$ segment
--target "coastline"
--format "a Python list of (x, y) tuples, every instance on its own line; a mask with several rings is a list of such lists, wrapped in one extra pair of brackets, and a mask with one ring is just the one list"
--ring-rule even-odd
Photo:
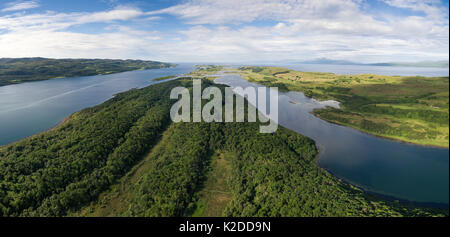
[[(314, 159), (315, 164), (321, 169), (328, 173), (338, 180), (347, 185), (352, 189), (356, 189), (371, 197), (377, 198), (381, 201), (399, 201), (400, 203), (420, 207), (437, 208), (444, 209), (448, 209), (449, 204), (439, 203), (430, 203), (418, 202), (392, 196), (381, 193), (376, 191), (372, 191), (361, 186), (352, 183), (346, 180), (339, 177), (332, 172), (325, 168), (321, 167), (318, 163), (320, 156), (325, 148), (312, 139), (316, 145), (318, 153)], [(18, 143), (24, 140), (38, 136), (45, 133), (50, 132), (59, 128), (68, 122), (78, 111), (71, 114), (63, 119), (54, 126), (53, 127), (39, 133), (32, 135), (11, 143), (3, 145), (0, 145), (0, 150), (4, 149), (4, 147)], [(331, 122), (340, 126), (346, 126), (343, 125)], [(406, 143), (400, 140), (394, 140), (399, 142)], [(420, 144), (409, 143), (416, 146)], [(330, 122), (323, 119), (315, 115), (317, 117), (325, 121)], [(354, 129), (362, 132), (366, 133), (365, 132), (358, 129)], [(374, 134), (365, 133), (371, 135)]]
[(318, 147), (318, 155), (314, 158), (314, 162), (319, 168), (328, 173), (341, 182), (346, 185), (351, 189), (355, 189), (362, 192), (370, 197), (380, 199), (380, 201), (397, 201), (402, 204), (414, 206), (415, 207), (428, 208), (449, 209), (450, 204), (430, 202), (423, 202), (413, 201), (403, 198), (396, 197), (392, 195), (384, 194), (380, 192), (376, 191), (372, 191), (368, 189), (361, 185), (356, 184), (344, 179), (339, 177), (329, 170), (320, 166), (318, 162), (322, 153), (322, 151), (316, 143), (316, 147)]
[(16, 83), (0, 84), (0, 87), (6, 86), (17, 85), (25, 83), (36, 82), (51, 80), (62, 79), (68, 78), (85, 77), (95, 76), (110, 75), (122, 73), (126, 72), (137, 71), (151, 70), (156, 69), (173, 68), (178, 66), (178, 64), (174, 64), (167, 67), (155, 68), (151, 68), (147, 69), (143, 68), (128, 70), (120, 71), (112, 73), (98, 73), (89, 75), (75, 76), (68, 77), (62, 76), (55, 77), (53, 78), (41, 79), (26, 81), (24, 81)]
[[(20, 140), (15, 141), (5, 144), (0, 144), (0, 149), (1, 151), (4, 147), (12, 145), (22, 141), (26, 139), (32, 138), (41, 134), (52, 131), (58, 128), (63, 125), (69, 120), (73, 117), (73, 115), (89, 107), (87, 107), (77, 111), (76, 111), (64, 118), (60, 121), (54, 126), (45, 130), (29, 136), (18, 139)], [(184, 75), (180, 76), (176, 76), (173, 78), (171, 78), (159, 81), (155, 81), (156, 83), (154, 84), (156, 84), (171, 80), (175, 80), (180, 78), (184, 76)], [(139, 89), (140, 88), (131, 88), (131, 89), (113, 94), (108, 100), (115, 97), (116, 96), (121, 93), (123, 93), (127, 91)], [(130, 70), (133, 71), (150, 70), (154, 70), (152, 69), (140, 69), (136, 70)], [(167, 68), (170, 68), (177, 67), (178, 65), (179, 64), (175, 64), (169, 67)], [(50, 79), (40, 80), (41, 81), (58, 79), (56, 78), (52, 78), (54, 79)], [(31, 81), (27, 82), (23, 82), (26, 83), (39, 82), (37, 81)], [(15, 84), (9, 84), (12, 85), (16, 85), (21, 84), (23, 83), (19, 83)], [(117, 72), (120, 73), (125, 73), (123, 72)], [(126, 72), (130, 72), (131, 71), (126, 71)], [(100, 75), (104, 75), (102, 74), (97, 74)], [(112, 74), (116, 74), (118, 73), (114, 73)], [(105, 102), (104, 100), (102, 103)], [(92, 75), (95, 76), (97, 75)], [(10, 85), (5, 85), (8, 86)]]
[[(412, 201), (404, 198), (396, 197), (392, 195), (384, 194), (380, 192), (371, 190), (360, 185), (352, 183), (336, 175), (328, 169), (321, 167), (318, 163), (323, 150), (326, 148), (313, 139), (309, 138), (313, 140), (317, 148), (318, 152), (317, 156), (314, 159), (315, 164), (321, 169), (331, 175), (335, 178), (351, 188), (357, 189), (370, 197), (377, 198), (381, 201), (397, 201), (400, 203), (417, 207), (448, 209), (450, 204), (429, 202), (422, 202)], [(448, 150), (449, 148), (447, 147), (419, 144), (414, 143), (391, 138), (387, 137), (383, 137), (378, 135), (369, 133), (365, 131), (355, 128), (354, 127), (336, 123), (322, 118), (316, 115), (313, 109), (310, 113), (316, 117), (324, 121), (341, 126), (353, 129), (357, 131), (361, 132), (365, 134), (400, 143), (403, 143), (411, 145), (444, 149)], [(306, 95), (300, 91), (293, 91), (302, 93), (307, 97), (315, 100), (319, 103), (323, 101)], [(244, 80), (248, 81), (243, 76), (238, 73), (231, 73), (237, 75), (238, 75)], [(296, 104), (294, 101), (288, 101), (292, 104)], [(251, 82), (260, 85), (262, 85), (257, 82)], [(339, 101), (334, 101), (339, 104)]]
[[(428, 144), (422, 144), (404, 140), (396, 138), (385, 136), (373, 133), (361, 129), (357, 127), (352, 126), (345, 124), (339, 123), (334, 121), (328, 120), (319, 116), (318, 114), (314, 113), (314, 110), (318, 110), (320, 109), (315, 109), (310, 113), (312, 114), (316, 117), (327, 122), (334, 124), (351, 128), (366, 134), (371, 135), (376, 137), (393, 141), (408, 144), (434, 148), (449, 149), (449, 146), (444, 146)], [(316, 97), (306, 95), (303, 91), (292, 90), (293, 93), (294, 92), (299, 92), (303, 94), (305, 96), (316, 101), (321, 104), (324, 104), (325, 106), (329, 106), (329, 105), (323, 103), (330, 102), (336, 102), (338, 107), (340, 107), (341, 102), (340, 101), (332, 100), (321, 100), (318, 98), (314, 98)], [(240, 72), (236, 72), (235, 75), (239, 75), (242, 79), (248, 81), (244, 76), (242, 76)], [(251, 83), (254, 83), (263, 86), (265, 86), (257, 82), (259, 81), (255, 81)], [(337, 107), (331, 106), (330, 107), (336, 108)], [(291, 90), (288, 90), (288, 92), (291, 92)]]
[(20, 142), (24, 141), (24, 140), (32, 138), (57, 129), (59, 128), (69, 121), (78, 111), (74, 113), (73, 113), (68, 116), (64, 118), (54, 126), (50, 128), (35, 134), (22, 138), (19, 140), (6, 144), (0, 145), (0, 150), (3, 149), (8, 146), (13, 145)]
[[(395, 142), (425, 147), (436, 148), (445, 149), (449, 150), (449, 147), (441, 146), (437, 145), (425, 144), (416, 143), (395, 138), (381, 135), (372, 133), (368, 131), (362, 130), (356, 127), (351, 126), (349, 125), (336, 122), (337, 121), (328, 120), (315, 113), (314, 110), (309, 113), (322, 120), (336, 125), (343, 126), (345, 127), (354, 129), (365, 134), (388, 140)], [(317, 110), (321, 110), (319, 109), (314, 109)]]

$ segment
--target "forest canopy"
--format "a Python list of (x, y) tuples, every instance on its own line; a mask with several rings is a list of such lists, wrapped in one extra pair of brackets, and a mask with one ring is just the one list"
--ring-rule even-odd
[[(170, 106), (176, 101), (168, 99), (171, 89), (178, 86), (192, 87), (192, 78), (182, 78), (139, 89), (121, 93), (103, 104), (77, 112), (58, 128), (7, 146), (0, 148), (0, 216), (82, 216), (87, 215), (102, 216), (101, 211), (109, 210), (108, 216), (189, 216), (199, 212), (202, 202), (201, 193), (212, 172), (216, 172), (213, 166), (213, 155), (219, 153), (231, 154), (225, 162), (230, 168), (223, 171), (226, 182), (221, 184), (229, 195), (220, 212), (222, 216), (448, 216), (448, 209), (423, 208), (377, 198), (341, 181), (319, 167), (314, 161), (318, 152), (314, 142), (306, 137), (281, 127), (273, 134), (259, 134), (259, 123), (172, 123), (169, 117)], [(204, 86), (213, 85), (211, 81), (203, 80)], [(215, 85), (223, 90), (224, 85)]]
[(92, 59), (58, 59), (36, 58), (0, 58), (0, 86), (19, 83), (44, 80), (57, 78), (74, 77), (108, 74), (135, 70), (139, 70), (165, 68), (175, 66), (172, 64), (153, 61), (135, 60)]

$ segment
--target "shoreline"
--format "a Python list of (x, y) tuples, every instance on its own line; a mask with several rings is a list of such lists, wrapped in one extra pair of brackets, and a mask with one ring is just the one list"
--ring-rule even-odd
[[(374, 134), (364, 130), (358, 129), (358, 128), (343, 124), (333, 121), (331, 121), (321, 117), (315, 113), (314, 114), (314, 110), (310, 112), (311, 114), (320, 119), (329, 123), (349, 128), (354, 129), (365, 134), (373, 136), (395, 142), (406, 144), (419, 146), (426, 147), (434, 148), (445, 149), (449, 150), (449, 147), (441, 146), (438, 145), (422, 144), (406, 141), (394, 138), (381, 135), (377, 134)], [(316, 109), (319, 110), (321, 109)]]
[(377, 191), (373, 191), (369, 190), (362, 186), (351, 182), (341, 178), (336, 175), (332, 172), (325, 168), (321, 167), (318, 163), (319, 158), (321, 153), (319, 149), (319, 153), (314, 160), (315, 164), (321, 169), (328, 173), (337, 179), (345, 185), (349, 186), (349, 187), (357, 190), (373, 198), (379, 199), (379, 201), (388, 201), (393, 202), (398, 201), (398, 203), (411, 206), (423, 208), (449, 209), (450, 204), (441, 203), (433, 202), (427, 202), (413, 201), (403, 198), (396, 197), (392, 195), (382, 193)]
[[(354, 184), (339, 177), (327, 169), (320, 166), (318, 163), (323, 150), (326, 148), (320, 145), (313, 139), (312, 139), (316, 145), (318, 152), (317, 156), (314, 159), (315, 164), (321, 169), (327, 172), (338, 180), (345, 184), (355, 188), (364, 193), (373, 197), (378, 198), (382, 201), (391, 201), (396, 200), (402, 203), (411, 205), (419, 207), (427, 207), (448, 209), (449, 204), (437, 203), (429, 202), (418, 202), (396, 197), (378, 192), (369, 190), (361, 186)], [(55, 130), (59, 128), (68, 122), (78, 111), (71, 114), (63, 119), (54, 126), (46, 130), (36, 134), (26, 137), (14, 142), (8, 144), (0, 145), (0, 150), (4, 149), (7, 146), (13, 145), (27, 139)], [(332, 122), (324, 119), (316, 115), (311, 111), (314, 116), (327, 122), (351, 128), (364, 133), (370, 135), (398, 142), (412, 144), (410, 145), (430, 146), (412, 143), (405, 142), (400, 140), (387, 138), (368, 133), (352, 127)], [(437, 147), (435, 148), (448, 149), (445, 147)], [(173, 80), (173, 78), (167, 80)]]
[(175, 64), (168, 67), (155, 68), (143, 69), (138, 69), (128, 70), (111, 73), (100, 73), (89, 75), (76, 76), (66, 77), (62, 76), (51, 78), (34, 80), (18, 82), (19, 83), (12, 83), (1, 85), (0, 86), (0, 87), (16, 85), (24, 84), (25, 83), (38, 82), (50, 80), (62, 79), (73, 78), (84, 77), (99, 76), (110, 75), (128, 72), (137, 71), (141, 71), (158, 69), (173, 68), (178, 66), (178, 64)]
[(341, 182), (346, 185), (350, 188), (356, 189), (365, 194), (373, 198), (381, 199), (379, 201), (389, 201), (393, 202), (397, 201), (402, 204), (414, 206), (415, 207), (427, 208), (450, 209), (450, 203), (446, 204), (445, 203), (431, 202), (426, 202), (414, 201), (403, 198), (397, 197), (393, 195), (385, 194), (377, 191), (373, 191), (366, 188), (362, 185), (356, 184), (349, 181), (338, 176), (331, 171), (323, 167), (318, 163), (321, 155), (323, 154), (324, 146), (316, 142), (314, 139), (310, 138), (314, 141), (318, 152), (317, 156), (314, 159), (314, 163), (322, 170), (328, 173)]
[[(416, 143), (399, 139), (372, 133), (371, 132), (362, 130), (356, 127), (350, 126), (345, 124), (341, 124), (336, 122), (325, 119), (314, 113), (315, 108), (311, 113), (313, 115), (318, 118), (322, 120), (333, 124), (342, 126), (354, 129), (365, 134), (392, 141), (401, 143), (426, 147), (445, 149), (449, 149), (450, 147), (448, 146), (433, 145), (429, 144), (424, 144)], [(297, 92), (301, 93), (308, 98), (312, 99), (323, 105), (335, 108), (335, 107), (324, 104), (321, 102), (329, 102), (329, 101), (338, 103), (339, 108), (341, 103), (340, 101), (332, 100), (321, 100), (317, 98), (315, 98), (311, 96), (307, 96), (303, 91), (290, 90), (287, 92)], [(249, 81), (244, 78), (240, 73), (236, 72), (237, 73), (232, 73), (230, 74), (238, 75), (244, 80)], [(257, 82), (251, 82), (262, 86), (263, 86), (256, 81)]]
[(344, 184), (351, 188), (356, 189), (365, 194), (373, 198), (381, 199), (379, 201), (389, 201), (393, 202), (397, 201), (401, 204), (410, 205), (416, 207), (426, 208), (449, 209), (450, 203), (449, 204), (433, 202), (422, 202), (409, 200), (405, 198), (401, 198), (375, 191), (370, 190), (361, 185), (356, 184), (344, 179), (339, 177), (329, 170), (319, 165), (318, 163), (323, 150), (316, 144), (317, 149), (318, 147), (318, 155), (314, 158), (314, 162), (319, 168), (328, 173)]
[[(377, 198), (381, 199), (381, 201), (399, 201), (399, 203), (410, 205), (418, 207), (435, 208), (444, 209), (448, 209), (450, 205), (449, 204), (429, 202), (422, 202), (412, 201), (407, 199), (394, 197), (396, 196), (389, 195), (374, 191), (370, 191), (362, 186), (352, 183), (346, 180), (339, 177), (332, 172), (325, 168), (321, 167), (318, 163), (322, 152), (325, 148), (324, 146), (318, 144), (315, 140), (310, 138), (312, 140), (313, 140), (318, 151), (318, 155), (314, 158), (314, 162), (319, 168), (328, 173), (344, 184), (351, 188), (355, 188), (365, 194)], [(53, 131), (59, 128), (68, 122), (77, 112), (75, 112), (66, 117), (59, 122), (53, 127), (41, 132), (27, 137), (11, 143), (3, 145), (0, 145), (0, 150), (8, 146), (13, 145), (27, 139), (29, 139), (42, 134)]]
[[(369, 190), (364, 187), (350, 182), (344, 179), (339, 177), (332, 172), (325, 168), (321, 167), (318, 163), (322, 152), (325, 148), (324, 146), (319, 144), (315, 139), (309, 138), (313, 140), (317, 148), (318, 152), (317, 156), (314, 159), (315, 164), (321, 169), (334, 177), (338, 180), (345, 184), (355, 188), (367, 195), (376, 198), (380, 199), (382, 201), (397, 201), (400, 203), (417, 207), (435, 208), (444, 209), (448, 209), (450, 206), (450, 204), (429, 202), (421, 202), (413, 201), (403, 198), (396, 197), (392, 195), (384, 194), (380, 192), (374, 191)], [(389, 140), (395, 142), (418, 146), (435, 148), (448, 150), (448, 147), (444, 147), (429, 145), (418, 144), (404, 141), (396, 139), (392, 139), (387, 137), (383, 137), (360, 130), (353, 127), (340, 124), (329, 121), (322, 118), (313, 113), (314, 111), (309, 112), (316, 117), (326, 122), (353, 129), (357, 131), (368, 135), (377, 137), (383, 139)], [(295, 92), (299, 92), (311, 99), (313, 99), (320, 103), (321, 101), (315, 98), (307, 96), (301, 91), (292, 91)], [(240, 76), (243, 80), (248, 81), (241, 75), (237, 73), (230, 73), (232, 74)], [(296, 104), (294, 101), (288, 101), (291, 103)], [(259, 85), (261, 85), (256, 82), (251, 82)], [(338, 102), (340, 105), (340, 101), (335, 101)], [(306, 136), (300, 133), (299, 134)]]
[[(361, 132), (365, 134), (374, 136), (380, 138), (402, 143), (407, 144), (416, 145), (424, 147), (438, 148), (445, 149), (449, 150), (450, 146), (435, 145), (429, 144), (422, 144), (404, 140), (397, 138), (390, 137), (377, 134), (366, 131), (359, 128), (344, 124), (339, 123), (325, 119), (321, 117), (314, 113), (315, 108), (311, 113), (316, 117), (324, 121), (334, 124), (351, 128)], [(313, 97), (315, 96), (310, 96), (306, 95), (304, 91), (293, 90), (289, 90), (286, 92), (298, 92), (302, 93), (306, 97), (316, 101), (321, 104), (331, 107), (335, 108), (337, 107), (327, 105), (321, 102), (332, 102), (332, 103), (336, 102), (340, 109), (341, 102), (336, 100), (331, 99), (327, 100), (321, 100), (318, 98)], [(265, 86), (255, 81), (250, 81), (245, 78), (242, 74), (247, 73), (242, 71), (236, 70), (238, 71), (221, 71), (223, 72), (240, 76), (243, 80), (263, 86)], [(311, 71), (302, 71), (305, 72), (316, 73)], [(287, 69), (294, 71), (296, 71), (288, 68)], [(265, 65), (261, 67), (266, 67)], [(331, 73), (330, 71), (326, 73)], [(336, 74), (335, 72), (331, 74)], [(270, 67), (272, 66), (267, 66)], [(374, 74), (377, 75), (379, 74)]]
[[(73, 115), (89, 107), (87, 107), (77, 111), (76, 111), (69, 115), (65, 117), (54, 126), (52, 127), (32, 135), (21, 138), (19, 140), (15, 141), (5, 144), (0, 144), (0, 150), (7, 146), (13, 145), (26, 139), (32, 138), (35, 136), (41, 135), (41, 134), (52, 131), (58, 128), (63, 125), (70, 119), (74, 116)], [(173, 78), (163, 80), (159, 81), (155, 81), (154, 85), (155, 84), (157, 84), (172, 80), (175, 80), (180, 78), (184, 76), (185, 75), (180, 75), (182, 76), (177, 76)], [(110, 99), (109, 97), (106, 101), (115, 97), (119, 94), (122, 93), (132, 90), (136, 90), (140, 88), (131, 88), (131, 89), (113, 94)], [(172, 68), (178, 66), (178, 64), (175, 65), (168, 68)], [(43, 80), (39, 80), (41, 81), (50, 80), (54, 80), (52, 79), (47, 79)], [(138, 71), (143, 69), (138, 69), (139, 70), (130, 70), (133, 71)], [(24, 83), (20, 83), (16, 84), (10, 84), (15, 85), (22, 84)], [(38, 81), (30, 81), (31, 83), (34, 82), (40, 82)], [(152, 69), (144, 69), (145, 70), (154, 70)], [(120, 73), (125, 73), (123, 72), (117, 72)], [(104, 101), (99, 104), (106, 102)], [(154, 84), (150, 84), (149, 86), (150, 86)], [(127, 72), (131, 72), (129, 71), (124, 71)], [(28, 82), (23, 82), (26, 83), (30, 83)], [(6, 86), (10, 86), (10, 85), (6, 85)]]
[[(407, 144), (420, 146), (425, 147), (437, 148), (446, 149), (448, 150), (450, 148), (444, 146), (425, 144), (421, 144), (403, 140), (372, 133), (368, 131), (363, 130), (356, 127), (351, 126), (344, 124), (336, 123), (338, 122), (328, 120), (319, 116), (319, 115), (313, 112), (316, 110), (325, 110), (328, 108), (316, 108), (318, 109), (313, 109), (310, 113), (316, 117), (324, 121), (337, 125), (343, 126), (345, 127), (354, 129), (365, 134), (392, 141)], [(333, 100), (326, 100), (322, 101), (313, 97), (307, 96), (304, 92), (300, 91), (292, 91), (295, 92), (299, 92), (303, 94), (305, 96), (311, 99), (315, 100), (319, 103), (329, 101), (336, 101), (340, 106), (341, 102)], [(328, 106), (331, 107), (333, 106)]]
[(80, 112), (78, 111), (77, 111), (64, 118), (60, 121), (54, 126), (50, 128), (35, 134), (22, 138), (19, 140), (9, 143), (1, 145), (0, 146), (0, 150), (8, 146), (13, 145), (17, 143), (21, 142), (27, 139), (30, 139), (36, 136), (38, 136), (51, 131), (58, 129), (71, 119), (75, 113)]

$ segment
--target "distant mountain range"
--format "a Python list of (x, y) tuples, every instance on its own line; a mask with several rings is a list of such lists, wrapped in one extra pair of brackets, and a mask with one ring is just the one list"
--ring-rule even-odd
[(301, 63), (310, 64), (322, 64), (343, 65), (356, 65), (377, 66), (392, 66), (413, 67), (427, 67), (448, 68), (449, 66), (449, 61), (432, 61), (410, 62), (397, 62), (375, 63), (358, 63), (350, 61), (344, 60), (336, 60), (324, 58), (320, 58), (318, 59), (306, 61), (301, 62)]

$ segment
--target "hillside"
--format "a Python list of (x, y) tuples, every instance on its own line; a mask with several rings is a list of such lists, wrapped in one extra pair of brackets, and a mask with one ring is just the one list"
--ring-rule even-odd
[[(76, 113), (58, 128), (8, 146), (0, 148), (0, 216), (221, 216), (447, 216), (449, 210), (420, 208), (376, 198), (340, 181), (316, 165), (317, 148), (311, 139), (280, 127), (274, 134), (261, 134), (257, 123), (171, 123), (169, 116), (170, 107), (176, 101), (168, 99), (171, 89), (178, 86), (192, 87), (191, 78), (184, 78), (125, 92), (102, 104)], [(212, 81), (204, 80), (204, 86), (212, 85)]]
[(92, 59), (58, 59), (36, 58), (0, 58), (0, 86), (15, 84), (26, 82), (68, 77), (72, 77), (87, 76), (107, 74), (136, 70), (150, 69), (165, 68), (173, 66), (173, 64), (157, 62), (155, 61), (131, 60)]

